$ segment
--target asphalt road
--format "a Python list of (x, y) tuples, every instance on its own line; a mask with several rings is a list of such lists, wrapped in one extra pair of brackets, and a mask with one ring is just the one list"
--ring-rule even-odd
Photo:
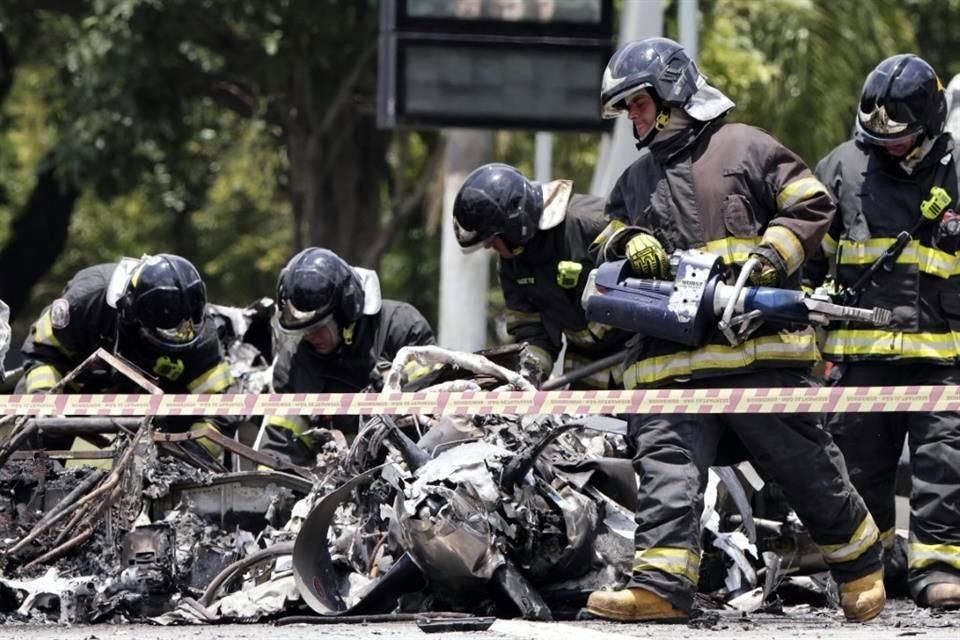
[(0, 637), (12, 640), (244, 640), (302, 640), (321, 637), (325, 640), (421, 640), (429, 637), (433, 640), (579, 640), (623, 640), (628, 637), (658, 640), (760, 640), (789, 638), (835, 640), (869, 640), (880, 638), (959, 639), (960, 635), (960, 611), (942, 612), (918, 609), (909, 602), (897, 600), (891, 603), (878, 619), (866, 624), (846, 623), (839, 612), (801, 607), (789, 608), (785, 615), (754, 614), (742, 615), (734, 611), (708, 612), (691, 624), (643, 625), (588, 622), (536, 623), (517, 620), (497, 620), (489, 630), (481, 632), (425, 634), (410, 622), (343, 625), (299, 625), (277, 626), (268, 624), (170, 627), (139, 625), (60, 626), (20, 625), (0, 625)]

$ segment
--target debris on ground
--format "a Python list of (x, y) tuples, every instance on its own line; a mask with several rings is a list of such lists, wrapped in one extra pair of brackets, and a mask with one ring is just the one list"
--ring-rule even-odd
[[(340, 430), (316, 429), (310, 435), (322, 444), (316, 465), (309, 469), (282, 465), (239, 440), (216, 434), (168, 434), (154, 417), (125, 418), (29, 417), (6, 421), (13, 429), (0, 443), (0, 622), (100, 623), (151, 621), (157, 625), (457, 613), (488, 621), (492, 616), (534, 619), (574, 619), (592, 590), (625, 586), (633, 555), (633, 510), (637, 492), (625, 422), (608, 416), (367, 416), (358, 418), (357, 435), (347, 438)], [(837, 607), (836, 587), (826, 573), (821, 556), (775, 487), (764, 483), (748, 464), (711, 470), (703, 515), (703, 561), (694, 627), (715, 628), (724, 619), (710, 612), (777, 613), (798, 606)], [(402, 372), (410, 359), (430, 368), (416, 390), (532, 389), (521, 346), (474, 354), (450, 352), (436, 347), (405, 349), (380, 378), (383, 390), (404, 390)], [(223, 312), (225, 326), (233, 327), (230, 354), (247, 391), (258, 392), (269, 378), (257, 350), (241, 346), (249, 316)], [(201, 459), (190, 446), (201, 435), (209, 436), (226, 450), (227, 459), (215, 463)], [(72, 437), (92, 445), (71, 450), (26, 447), (47, 437)], [(426, 624), (431, 629), (468, 627), (467, 622)]]

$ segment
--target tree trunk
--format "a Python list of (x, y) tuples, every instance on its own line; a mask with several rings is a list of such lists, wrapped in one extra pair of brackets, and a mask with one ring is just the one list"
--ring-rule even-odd
[(0, 252), (0, 297), (10, 306), (12, 320), (28, 301), (32, 287), (46, 275), (64, 249), (75, 203), (79, 193), (74, 187), (62, 184), (51, 167), (40, 172), (35, 186), (26, 204), (13, 222), (9, 242)]
[(316, 200), (315, 193), (316, 189), (315, 168), (319, 163), (315, 128), (312, 124), (312, 81), (309, 64), (303, 59), (294, 63), (290, 76), (288, 92), (290, 102), (286, 125), (286, 133), (290, 167), (290, 188), (293, 216), (292, 235), (291, 239), (293, 252), (297, 252), (304, 247), (304, 238), (303, 229), (305, 220), (313, 219), (312, 208)]
[(321, 178), (320, 190), (308, 221), (311, 243), (332, 248), (349, 263), (375, 269), (377, 264), (364, 264), (369, 248), (376, 238), (381, 225), (381, 191), (388, 172), (385, 160), (388, 134), (378, 130), (372, 115), (345, 110), (336, 129), (345, 139), (338, 145), (339, 153), (327, 159), (330, 168)]
[[(349, 263), (374, 268), (374, 264), (362, 264), (368, 249), (380, 226), (381, 202), (381, 187), (388, 173), (386, 154), (390, 134), (377, 129), (373, 113), (356, 107), (349, 94), (339, 95), (332, 101), (318, 99), (312, 70), (306, 61), (301, 61), (292, 68), (289, 91), (290, 105), (286, 129), (290, 168), (293, 215), (293, 250), (297, 251), (307, 244), (331, 249)], [(323, 102), (322, 110), (316, 105)]]

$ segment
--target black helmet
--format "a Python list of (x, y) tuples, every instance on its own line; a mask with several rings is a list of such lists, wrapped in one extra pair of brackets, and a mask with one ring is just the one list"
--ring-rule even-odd
[(139, 326), (141, 333), (149, 342), (168, 350), (177, 350), (191, 347), (199, 340), (205, 314), (206, 300), (205, 286), (197, 270), (192, 263), (180, 256), (168, 254), (144, 257), (131, 274), (130, 280), (118, 305), (123, 319)]
[(291, 259), (280, 273), (277, 288), (277, 301), (280, 327), (287, 331), (301, 331), (324, 322), (332, 317), (341, 327), (348, 327), (361, 317), (365, 299), (361, 280), (354, 270), (336, 254), (326, 249), (312, 247), (303, 250)]
[(667, 38), (655, 37), (637, 41), (631, 41), (620, 47), (611, 58), (604, 72), (601, 90), (601, 105), (603, 118), (615, 118), (627, 107), (626, 100), (630, 95), (642, 89), (650, 89), (659, 109), (668, 111), (674, 107), (682, 108), (698, 90), (699, 70), (680, 44)]
[(862, 89), (856, 125), (857, 131), (865, 142), (887, 148), (911, 140), (918, 144), (922, 135), (935, 140), (943, 131), (946, 118), (946, 101), (943, 86), (933, 68), (918, 56), (910, 54), (900, 54), (885, 59), (868, 75)]
[(518, 169), (505, 164), (494, 163), (481, 166), (468, 175), (458, 192), (453, 205), (454, 229), (460, 246), (466, 248), (478, 245), (498, 234), (512, 247), (519, 247), (530, 241), (536, 233), (544, 207), (543, 191), (539, 185), (528, 180)]

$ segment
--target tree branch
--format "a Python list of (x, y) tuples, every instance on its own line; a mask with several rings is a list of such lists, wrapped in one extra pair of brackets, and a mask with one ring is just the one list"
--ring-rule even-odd
[(40, 172), (35, 187), (20, 213), (13, 222), (11, 234), (7, 244), (0, 252), (0, 273), (10, 277), (0, 278), (0, 298), (8, 303), (12, 318), (16, 316), (29, 299), (30, 292), (35, 283), (45, 276), (59, 256), (65, 246), (74, 205), (79, 193), (74, 187), (62, 183), (51, 166)]
[(401, 199), (398, 194), (393, 208), (391, 218), (385, 226), (377, 235), (365, 255), (364, 264), (378, 264), (383, 255), (398, 232), (423, 202), (431, 184), (437, 177), (442, 163), (444, 152), (444, 144), (437, 144), (433, 149), (427, 161), (425, 169), (411, 192)]
[(8, 41), (4, 33), (0, 30), (0, 104), (2, 104), (12, 88), (14, 80), (15, 61), (9, 47)]
[(362, 51), (353, 67), (341, 83), (335, 95), (318, 126), (317, 135), (324, 136), (334, 124), (340, 112), (349, 102), (350, 96), (368, 61), (377, 47), (376, 40), (370, 44)]

